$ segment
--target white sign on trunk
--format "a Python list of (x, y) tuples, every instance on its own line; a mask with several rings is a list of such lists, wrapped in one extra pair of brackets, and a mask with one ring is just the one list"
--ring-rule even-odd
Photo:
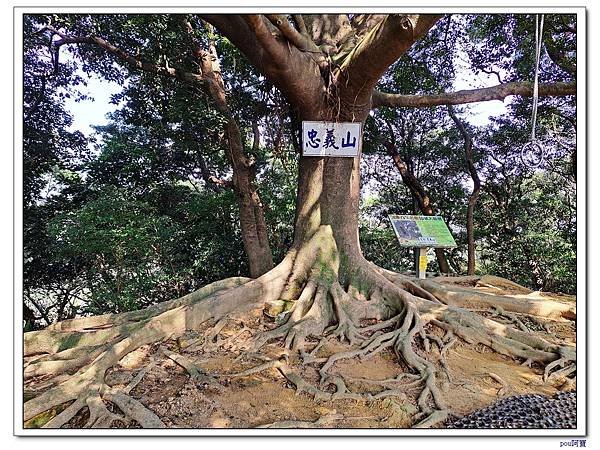
[(362, 144), (361, 127), (361, 123), (343, 122), (339, 123), (331, 122), (325, 122), (303, 121), (302, 126), (302, 136), (303, 156), (355, 157), (359, 154)]

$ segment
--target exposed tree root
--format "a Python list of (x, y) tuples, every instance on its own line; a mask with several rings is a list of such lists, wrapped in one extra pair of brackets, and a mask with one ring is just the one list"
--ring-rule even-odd
[(429, 416), (420, 422), (413, 426), (413, 428), (430, 428), (440, 423), (443, 423), (447, 419), (449, 414), (447, 410), (437, 410), (429, 415)]
[(108, 345), (99, 345), (88, 347), (82, 347), (66, 350), (53, 355), (48, 355), (37, 359), (26, 366), (24, 372), (24, 379), (27, 380), (36, 376), (43, 375), (58, 375), (67, 372), (74, 372), (95, 359), (107, 350)]
[(224, 388), (217, 380), (205, 373), (202, 369), (182, 355), (173, 352), (161, 346), (161, 350), (163, 354), (175, 362), (186, 370), (190, 376), (190, 380), (197, 385), (206, 386), (221, 392)]
[(78, 398), (67, 408), (59, 414), (46, 423), (42, 428), (59, 428), (71, 420), (82, 408), (86, 406), (86, 398)]
[[(118, 314), (109, 314), (65, 320), (48, 326), (45, 331), (77, 331), (94, 330), (113, 327), (127, 323), (138, 322), (145, 319), (156, 316), (171, 309), (192, 304), (219, 292), (240, 286), (251, 280), (249, 278), (239, 277), (234, 277), (214, 282), (200, 289), (180, 298), (169, 301), (156, 304), (142, 310), (129, 312)], [(32, 336), (37, 336), (40, 334), (35, 334)]]
[[(567, 347), (561, 347), (559, 350), (560, 358), (556, 360), (549, 363), (545, 368), (543, 377), (544, 381), (548, 381), (551, 377), (560, 376), (566, 376), (572, 373), (576, 370), (574, 349)], [(550, 371), (558, 367), (562, 367), (562, 369), (552, 372)]]
[(110, 391), (103, 395), (103, 398), (117, 405), (126, 415), (137, 422), (141, 426), (144, 428), (165, 428), (164, 424), (157, 415), (148, 409), (141, 403), (137, 400), (129, 396), (117, 391), (115, 392)]
[(319, 418), (319, 419), (313, 422), (307, 421), (297, 421), (293, 420), (281, 421), (263, 425), (259, 426), (255, 428), (287, 428), (285, 429), (294, 428), (320, 428), (329, 427), (333, 425), (336, 421), (346, 419), (343, 415), (337, 414), (329, 414)]
[[(149, 412), (142, 414), (139, 402), (125, 401), (124, 397), (110, 390), (103, 381), (107, 370), (121, 360), (124, 356), (143, 345), (150, 344), (181, 335), (187, 330), (193, 330), (210, 318), (219, 318), (236, 309), (249, 308), (261, 298), (271, 298), (278, 295), (277, 288), (279, 284), (279, 292), (283, 287), (283, 281), (279, 281), (289, 269), (289, 262), (285, 259), (280, 265), (264, 276), (241, 285), (239, 279), (231, 279), (216, 283), (172, 302), (173, 307), (164, 311), (162, 306), (152, 309), (150, 319), (146, 313), (140, 322), (122, 323), (122, 316), (118, 316), (115, 322), (115, 327), (101, 330), (85, 331), (90, 325), (88, 318), (72, 321), (66, 326), (53, 327), (62, 330), (67, 329), (76, 331), (61, 331), (45, 330), (25, 334), (25, 356), (42, 352), (52, 354), (74, 347), (83, 342), (84, 347), (108, 345), (106, 350), (64, 382), (34, 398), (24, 404), (24, 417), (25, 421), (55, 406), (71, 401), (81, 399), (87, 404), (88, 398), (99, 396), (110, 395), (139, 419), (145, 421), (139, 425), (151, 424), (156, 425), (156, 420)], [(244, 295), (248, 303), (240, 305), (236, 295)], [(104, 424), (106, 414), (103, 414), (100, 423)], [(108, 317), (104, 317), (101, 322), (106, 325)], [(231, 284), (238, 285), (238, 289), (232, 289)], [(97, 324), (101, 321), (90, 321)], [(89, 425), (94, 425), (99, 419)]]
[(272, 369), (280, 368), (287, 364), (287, 358), (283, 357), (275, 360), (267, 361), (262, 364), (240, 372), (232, 374), (222, 374), (223, 377), (233, 378), (237, 378), (244, 377), (259, 373), (265, 370)]
[[(419, 281), (379, 268), (361, 258), (341, 262), (330, 230), (323, 226), (308, 245), (290, 252), (277, 267), (255, 280), (233, 278), (214, 283), (184, 297), (136, 312), (68, 320), (43, 330), (25, 334), (25, 355), (29, 357), (24, 372), (25, 379), (48, 375), (60, 382), (24, 404), (24, 421), (58, 405), (72, 402), (67, 408), (47, 423), (47, 427), (62, 427), (86, 405), (90, 412), (89, 427), (107, 427), (117, 422), (135, 421), (142, 426), (163, 427), (162, 420), (128, 394), (146, 373), (143, 369), (125, 389), (109, 388), (104, 381), (106, 371), (135, 349), (180, 336), (189, 331), (200, 331), (210, 319), (216, 324), (192, 345), (208, 353), (220, 348), (241, 349), (257, 352), (269, 342), (280, 339), (285, 350), (282, 356), (238, 373), (221, 375), (230, 378), (240, 378), (275, 368), (300, 392), (305, 392), (318, 400), (350, 399), (364, 401), (393, 396), (404, 399), (409, 389), (419, 388), (417, 403), (421, 411), (415, 418), (418, 427), (434, 426), (447, 418), (448, 410), (437, 382), (439, 370), (431, 356), (437, 352), (439, 364), (449, 377), (445, 355), (459, 338), (471, 344), (481, 343), (504, 355), (545, 365), (544, 380), (567, 376), (575, 372), (575, 347), (551, 343), (530, 333), (517, 315), (524, 314), (560, 319), (574, 313), (572, 304), (485, 294), (471, 289), (427, 280)], [(397, 378), (378, 381), (341, 377), (334, 367), (342, 360), (369, 358), (387, 349), (393, 351), (407, 368)], [(219, 337), (233, 312), (238, 315), (266, 304), (285, 304), (284, 322), (272, 329), (241, 339), (254, 331), (245, 326), (226, 339)], [(162, 353), (189, 372), (192, 381), (222, 390), (223, 386), (186, 357), (162, 347)], [(292, 369), (293, 355), (299, 355), (303, 364), (319, 364), (320, 382), (318, 386), (308, 382)], [(328, 338), (350, 343), (349, 349), (322, 357), (317, 354)], [(380, 387), (380, 392), (351, 392), (345, 381), (358, 381)], [(503, 324), (468, 309), (492, 311), (496, 307), (512, 321)], [(106, 400), (117, 406), (125, 416), (110, 412), (105, 405)], [(444, 337), (432, 332), (432, 327), (445, 331)], [(487, 284), (500, 283), (497, 279), (487, 279)], [(424, 353), (417, 349), (421, 340)], [(318, 421), (312, 425), (326, 425)]]
[(497, 392), (497, 396), (501, 396), (505, 394), (509, 389), (509, 387), (507, 383), (498, 375), (492, 372), (487, 372), (487, 375), (492, 379), (501, 385), (501, 387)]
[(553, 302), (540, 299), (519, 297), (517, 302), (515, 297), (493, 295), (475, 291), (467, 288), (456, 286), (447, 286), (428, 280), (420, 280), (419, 285), (424, 289), (433, 295), (444, 304), (472, 309), (485, 309), (500, 308), (504, 311), (526, 314), (548, 318), (565, 318), (572, 319), (576, 318), (574, 305), (569, 303)]

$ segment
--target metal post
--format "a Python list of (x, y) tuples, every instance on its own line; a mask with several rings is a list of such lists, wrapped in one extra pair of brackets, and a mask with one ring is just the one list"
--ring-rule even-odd
[(426, 279), (427, 261), (427, 247), (422, 247), (418, 249), (418, 258), (416, 262), (416, 274), (419, 279)]
[(413, 264), (415, 268), (415, 276), (418, 277), (419, 275), (419, 261), (420, 251), (419, 247), (413, 247)]

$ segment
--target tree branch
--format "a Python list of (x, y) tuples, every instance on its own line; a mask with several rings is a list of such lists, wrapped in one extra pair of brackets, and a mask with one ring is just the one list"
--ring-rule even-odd
[(545, 45), (547, 54), (554, 63), (560, 68), (574, 77), (576, 76), (577, 69), (576, 60), (573, 58), (569, 58), (565, 52), (560, 50), (551, 42), (547, 42)]
[(294, 14), (293, 13), (292, 18), (299, 32), (303, 35), (308, 36), (308, 31), (304, 20), (301, 14)]
[(204, 20), (212, 24), (237, 47), (260, 72), (276, 86), (287, 98), (291, 103), (298, 107), (304, 117), (318, 114), (315, 109), (321, 106), (315, 99), (324, 98), (325, 89), (323, 80), (319, 73), (319, 68), (307, 52), (303, 52), (290, 42), (278, 35), (274, 36), (269, 29), (263, 15), (203, 15)]
[[(249, 28), (246, 22), (241, 15), (220, 14), (208, 15), (200, 15), (201, 18), (214, 26), (248, 57), (254, 64), (260, 63), (260, 59), (262, 55), (263, 51), (261, 47), (258, 43), (255, 36)], [(256, 66), (260, 69), (263, 65), (259, 64)]]
[(436, 15), (389, 15), (370, 30), (344, 60), (336, 75), (351, 97), (356, 98), (356, 103), (362, 103), (369, 100), (366, 96), (370, 95), (373, 88), (391, 64), (404, 54), (412, 44), (426, 33), (442, 16)]
[[(518, 95), (524, 97), (531, 97), (533, 94), (533, 83), (527, 82), (510, 82), (490, 87), (468, 90), (463, 90), (455, 92), (429, 95), (407, 95), (386, 93), (375, 91), (372, 98), (373, 108), (385, 106), (392, 107), (427, 107), (443, 105), (455, 105), (495, 100), (499, 100), (503, 101), (507, 96)], [(559, 96), (576, 95), (576, 82), (570, 83), (558, 82), (554, 83), (539, 84), (539, 96)]]
[(351, 23), (355, 29), (357, 37), (361, 38), (371, 30), (375, 26), (380, 22), (385, 19), (387, 15), (383, 14), (357, 14), (351, 19)]
[(302, 34), (294, 29), (289, 23), (286, 17), (282, 15), (272, 14), (265, 15), (273, 25), (277, 27), (284, 37), (300, 50), (304, 52), (308, 52), (311, 57), (321, 69), (324, 69), (328, 64), (326, 56), (312, 40), (307, 34)]
[[(217, 110), (229, 120), (235, 120), (232, 113), (229, 108), (225, 89), (220, 70), (220, 65), (215, 43), (213, 39), (209, 39), (208, 45), (209, 51), (205, 50), (197, 39), (193, 36), (193, 28), (191, 24), (185, 16), (180, 16), (180, 23), (187, 34), (190, 44), (191, 50), (201, 69), (201, 77), (205, 82), (204, 87), (209, 96), (214, 100)], [(210, 36), (214, 30), (212, 24), (206, 23)]]
[(52, 44), (57, 48), (63, 45), (74, 44), (90, 44), (99, 46), (114, 56), (132, 66), (133, 68), (160, 75), (179, 79), (190, 83), (203, 81), (202, 76), (200, 75), (165, 66), (160, 66), (140, 59), (130, 55), (120, 48), (97, 36), (70, 36), (50, 26), (46, 26), (42, 30), (51, 32), (61, 38)]
[(280, 63), (285, 59), (284, 50), (281, 45), (271, 33), (262, 15), (245, 15), (241, 17), (247, 23), (249, 28), (253, 33), (264, 50), (276, 61)]
[(257, 154), (260, 148), (260, 130), (257, 119), (256, 121), (255, 119), (252, 124), (253, 136), (253, 141), (252, 150), (255, 155)]

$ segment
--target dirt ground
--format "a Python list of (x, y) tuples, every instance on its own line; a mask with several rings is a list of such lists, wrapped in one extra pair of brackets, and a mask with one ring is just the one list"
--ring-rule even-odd
[[(275, 367), (244, 377), (227, 376), (256, 366), (268, 359), (277, 359), (283, 352), (283, 342), (277, 341), (266, 346), (257, 354), (228, 351), (226, 338), (247, 330), (236, 339), (236, 344), (266, 327), (276, 327), (275, 323), (265, 322), (261, 311), (255, 311), (243, 324), (237, 320), (230, 320), (217, 337), (217, 343), (194, 340), (200, 333), (192, 333), (181, 338), (143, 347), (128, 355), (106, 375), (110, 386), (127, 385), (140, 370), (150, 365), (150, 369), (130, 394), (159, 416), (169, 428), (251, 428), (271, 425), (275, 427), (402, 428), (416, 424), (415, 415), (419, 412), (415, 402), (423, 386), (402, 388), (402, 382), (392, 386), (400, 388), (404, 394), (380, 399), (364, 400), (343, 399), (318, 401), (306, 393), (296, 393), (294, 386)], [(453, 420), (508, 396), (530, 393), (552, 395), (565, 384), (565, 379), (557, 379), (547, 383), (542, 382), (543, 367), (535, 365), (528, 367), (518, 361), (505, 357), (482, 345), (473, 346), (459, 340), (446, 354), (446, 369), (440, 363), (440, 350), (434, 342), (427, 357), (439, 367), (438, 380)], [(391, 351), (384, 351), (368, 359), (343, 360), (336, 363), (331, 372), (342, 376), (351, 392), (375, 394), (383, 389), (368, 380), (393, 379), (404, 371), (403, 365)], [(520, 316), (522, 324), (532, 333), (536, 333), (550, 341), (575, 343), (576, 322), (566, 320), (554, 321)], [(184, 356), (205, 374), (213, 377), (217, 383), (198, 382), (192, 379), (186, 370), (164, 354), (163, 348)], [(292, 356), (289, 362), (294, 371), (314, 385), (318, 385), (320, 363), (299, 365), (300, 360)], [(481, 285), (481, 291), (499, 295), (534, 296), (548, 300), (575, 301), (574, 297), (557, 294), (515, 292), (508, 287), (502, 292)], [(332, 340), (326, 342), (314, 356), (322, 358), (341, 350), (351, 349), (349, 345)], [(80, 428), (85, 424), (89, 414), (85, 408), (64, 427)], [(45, 379), (32, 379), (25, 390), (38, 391)], [(26, 426), (40, 426), (44, 421), (32, 419)], [(489, 318), (494, 312), (480, 312)], [(137, 427), (134, 422), (120, 426)], [(425, 355), (425, 349), (417, 347), (418, 352)]]

